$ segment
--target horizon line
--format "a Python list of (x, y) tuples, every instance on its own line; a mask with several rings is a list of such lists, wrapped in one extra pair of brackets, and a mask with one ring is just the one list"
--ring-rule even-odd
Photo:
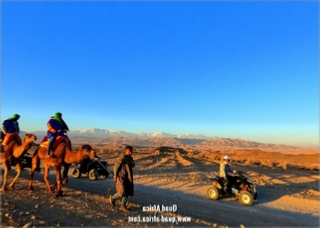
[[(200, 133), (196, 134), (184, 133), (177, 133), (179, 134), (170, 133), (159, 131), (149, 131), (143, 132), (139, 131), (132, 133), (134, 132), (129, 132), (122, 130), (112, 130), (108, 129), (92, 128), (84, 128), (86, 129), (77, 130), (75, 129), (69, 130), (69, 132), (74, 131), (80, 131), (93, 129), (94, 130), (113, 131), (121, 131), (125, 133), (131, 134), (144, 133), (161, 133), (168, 134), (173, 136), (186, 135), (200, 135), (207, 138), (211, 138), (210, 140), (204, 139), (202, 140), (208, 141), (220, 139), (231, 139), (247, 141), (257, 143), (266, 144), (281, 145), (298, 147), (311, 148), (319, 148), (320, 144), (315, 144), (304, 142), (298, 142), (294, 144), (286, 143), (281, 143), (254, 141), (249, 139), (245, 139), (238, 137), (221, 137), (214, 135), (216, 136), (208, 136)], [(161, 137), (147, 135), (151, 138), (176, 138), (174, 137)], [(46, 130), (37, 130), (33, 131), (30, 131), (30, 133), (35, 132), (46, 132)], [(107, 138), (118, 137), (116, 136), (108, 136), (110, 137), (105, 137)], [(301, 144), (305, 144), (309, 146), (301, 146)], [(179, 138), (182, 139), (189, 139), (187, 138)], [(24, 132), (28, 132), (23, 130), (22, 130)], [(196, 139), (198, 138), (194, 138), (192, 139)], [(136, 137), (131, 137), (134, 138)]]

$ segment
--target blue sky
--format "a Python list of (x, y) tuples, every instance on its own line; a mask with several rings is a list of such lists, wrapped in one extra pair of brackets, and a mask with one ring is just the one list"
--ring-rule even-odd
[(2, 120), (15, 113), (20, 113), (20, 126), (24, 131), (45, 130), (48, 118), (56, 111), (60, 111), (71, 129), (97, 128), (108, 129), (118, 129), (131, 132), (161, 131), (171, 133), (200, 133), (205, 135), (249, 139), (262, 142), (289, 143), (306, 142), (318, 145), (319, 120), (318, 79), (319, 70), (318, 65), (318, 2), (312, 2), (178, 2), (127, 2), (57, 2), (2, 2), (2, 83), (1, 87), (2, 107), (1, 112)]

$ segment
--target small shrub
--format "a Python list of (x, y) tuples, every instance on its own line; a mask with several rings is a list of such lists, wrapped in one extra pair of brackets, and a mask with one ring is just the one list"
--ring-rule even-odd
[(246, 160), (244, 164), (247, 165), (252, 165), (253, 163), (252, 159), (247, 159), (249, 160)]
[(261, 161), (256, 161), (252, 163), (255, 165), (261, 165)]
[(265, 161), (263, 161), (261, 162), (261, 166), (264, 166), (269, 168), (273, 168), (273, 164), (274, 165), (269, 159)]
[(282, 169), (285, 170), (287, 170), (287, 162), (285, 160), (282, 165)]

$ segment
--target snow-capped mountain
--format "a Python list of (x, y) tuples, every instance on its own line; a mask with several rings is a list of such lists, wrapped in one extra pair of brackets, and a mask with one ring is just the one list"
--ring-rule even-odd
[[(72, 130), (68, 132), (68, 137), (80, 144), (82, 142), (104, 144), (108, 143), (119, 144), (129, 143), (133, 145), (142, 145), (146, 146), (157, 145), (175, 146), (178, 147), (182, 145), (194, 145), (196, 144), (200, 146), (215, 148), (221, 147), (242, 148), (276, 149), (291, 148), (316, 148), (318, 146), (302, 142), (297, 145), (281, 145), (275, 144), (254, 142), (250, 140), (214, 137), (210, 137), (200, 134), (172, 134), (161, 132), (144, 132), (130, 133), (119, 130), (111, 130), (88, 128), (90, 129), (76, 130)], [(46, 134), (46, 131), (35, 131), (30, 133), (36, 134), (39, 143)], [(26, 132), (22, 131), (20, 133), (20, 137), (23, 138)]]
[(105, 138), (106, 137), (134, 137), (134, 134), (133, 134), (118, 130), (112, 130), (98, 129), (88, 128), (90, 129), (76, 130), (72, 130), (67, 134), (70, 136), (91, 137)]
[[(169, 138), (188, 139), (207, 140), (211, 140), (218, 139), (218, 137), (208, 137), (204, 135), (200, 134), (173, 134), (161, 132), (143, 132), (131, 133), (119, 130), (109, 130), (103, 129), (87, 128), (89, 129), (76, 130), (72, 130), (67, 133), (69, 137), (74, 138), (72, 137), (93, 138), (105, 138), (116, 137), (139, 138), (145, 139), (152, 138)], [(30, 132), (34, 134), (38, 137), (38, 140), (42, 139), (46, 134), (46, 131), (36, 131), (34, 132)], [(26, 132), (23, 132), (25, 131), (21, 132), (21, 137)]]
[(204, 135), (200, 134), (195, 134), (197, 135), (191, 134), (178, 134), (176, 138), (187, 139), (195, 139), (210, 140), (218, 139), (220, 138), (216, 136), (212, 137), (208, 137)]
[(208, 137), (201, 134), (195, 134), (197, 135), (189, 134), (173, 134), (161, 132), (145, 132), (129, 133), (124, 131), (118, 130), (114, 130), (98, 129), (88, 128), (90, 129), (76, 130), (72, 130), (67, 134), (71, 137), (92, 137), (96, 138), (117, 137), (122, 137), (143, 138), (179, 138), (194, 139), (198, 139), (209, 140), (216, 139), (219, 137)]

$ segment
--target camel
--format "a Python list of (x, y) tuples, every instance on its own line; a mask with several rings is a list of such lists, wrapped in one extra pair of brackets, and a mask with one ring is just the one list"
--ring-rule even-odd
[[(44, 170), (45, 168), (44, 176), (44, 180), (47, 186), (49, 194), (53, 192), (53, 188), (50, 186), (49, 177), (49, 169), (52, 165), (54, 168), (56, 176), (56, 186), (55, 184), (56, 190), (56, 197), (62, 197), (62, 193), (61, 186), (62, 184), (66, 184), (68, 181), (68, 176), (67, 178), (69, 167), (72, 163), (80, 163), (89, 157), (91, 158), (95, 158), (97, 157), (95, 152), (90, 145), (83, 145), (78, 152), (72, 152), (69, 148), (69, 146), (67, 142), (63, 140), (56, 148), (54, 151), (54, 156), (50, 158), (47, 155), (47, 147), (38, 147), (33, 156), (32, 161), (32, 167), (30, 173), (30, 178), (28, 188), (29, 191), (34, 190), (32, 185), (34, 173), (39, 167), (41, 160), (44, 164)], [(64, 168), (63, 173), (63, 180), (61, 184), (61, 166), (65, 167)]]
[(14, 137), (0, 154), (0, 164), (2, 163), (4, 167), (4, 176), (2, 188), (0, 189), (1, 191), (5, 191), (6, 190), (6, 186), (9, 168), (10, 168), (10, 162), (13, 162), (15, 165), (15, 169), (17, 173), (15, 177), (9, 186), (10, 189), (13, 189), (15, 183), (21, 174), (21, 169), (20, 160), (23, 155), (30, 149), (33, 143), (33, 142), (37, 140), (36, 136), (32, 134), (25, 134), (25, 136), (22, 145), (19, 138), (19, 141), (18, 139)]

